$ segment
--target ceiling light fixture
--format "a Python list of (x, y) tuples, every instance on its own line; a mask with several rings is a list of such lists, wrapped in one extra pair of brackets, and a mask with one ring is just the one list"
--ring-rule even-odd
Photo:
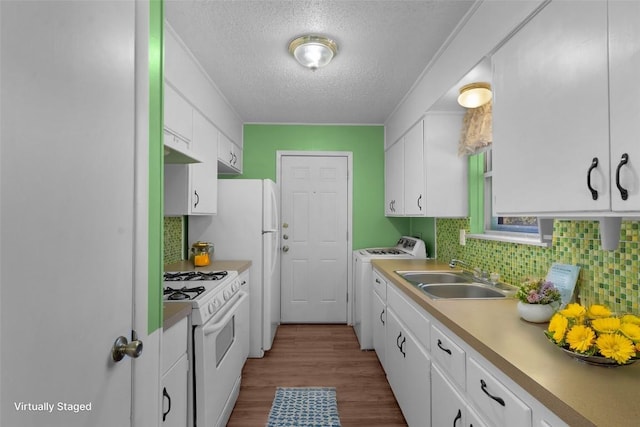
[(305, 35), (297, 38), (290, 42), (289, 47), (289, 53), (302, 65), (314, 71), (327, 65), (337, 53), (338, 49), (337, 45), (334, 41), (323, 36), (313, 35)]
[(483, 82), (476, 82), (465, 85), (461, 87), (459, 96), (457, 100), (460, 105), (466, 108), (477, 108), (489, 102), (492, 98), (491, 84)]

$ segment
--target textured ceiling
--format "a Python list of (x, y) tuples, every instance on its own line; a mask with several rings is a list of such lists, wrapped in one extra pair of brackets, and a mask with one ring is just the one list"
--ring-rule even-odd
[[(255, 123), (324, 123), (383, 124), (406, 94), (472, 5), (473, 1), (454, 0), (424, 1), (277, 1), (167, 0), (165, 4), (165, 18), (183, 40), (244, 122)], [(288, 44), (294, 37), (308, 33), (324, 34), (335, 40), (340, 48), (338, 54), (327, 67), (313, 72), (300, 66), (288, 53)]]

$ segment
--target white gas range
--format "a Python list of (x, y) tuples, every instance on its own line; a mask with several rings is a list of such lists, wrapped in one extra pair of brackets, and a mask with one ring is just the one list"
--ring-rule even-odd
[(239, 392), (242, 368), (248, 355), (249, 347), (249, 295), (243, 291), (236, 271), (180, 271), (164, 273), (164, 303), (190, 301), (192, 306), (189, 324), (188, 356), (193, 367), (190, 371), (188, 389), (188, 399), (189, 427), (216, 427), (226, 425)]
[(423, 259), (427, 258), (426, 246), (423, 240), (409, 236), (401, 236), (394, 247), (385, 247), (360, 249), (353, 252), (353, 271), (354, 295), (352, 308), (353, 312), (353, 326), (362, 350), (373, 349), (373, 328), (371, 315), (373, 268), (371, 264), (371, 259), (403, 259), (410, 258)]

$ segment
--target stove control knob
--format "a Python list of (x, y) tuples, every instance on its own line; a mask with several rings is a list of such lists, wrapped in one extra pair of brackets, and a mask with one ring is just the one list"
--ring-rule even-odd
[(237, 292), (239, 289), (239, 284), (236, 282), (235, 281), (232, 285), (232, 290), (233, 292)]
[(223, 297), (225, 301), (229, 300), (230, 296), (230, 291), (228, 290), (224, 290), (223, 295)]
[(219, 308), (220, 304), (219, 300), (217, 298), (210, 302), (207, 307), (209, 314), (212, 314)]

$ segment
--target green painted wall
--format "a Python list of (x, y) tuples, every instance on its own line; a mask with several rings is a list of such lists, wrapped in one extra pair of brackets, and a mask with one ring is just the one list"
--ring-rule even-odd
[(149, 172), (148, 229), (149, 235), (148, 240), (148, 323), (147, 327), (149, 334), (162, 326), (163, 226), (163, 167), (164, 163), (163, 148), (163, 15), (163, 0), (151, 0), (150, 4), (149, 64)]
[(353, 153), (353, 249), (393, 245), (398, 237), (409, 232), (409, 218), (385, 218), (384, 212), (384, 126), (295, 125), (244, 125), (243, 174), (235, 178), (246, 179), (263, 179), (268, 178), (276, 181), (276, 152), (285, 150), (296, 151), (348, 151)]

